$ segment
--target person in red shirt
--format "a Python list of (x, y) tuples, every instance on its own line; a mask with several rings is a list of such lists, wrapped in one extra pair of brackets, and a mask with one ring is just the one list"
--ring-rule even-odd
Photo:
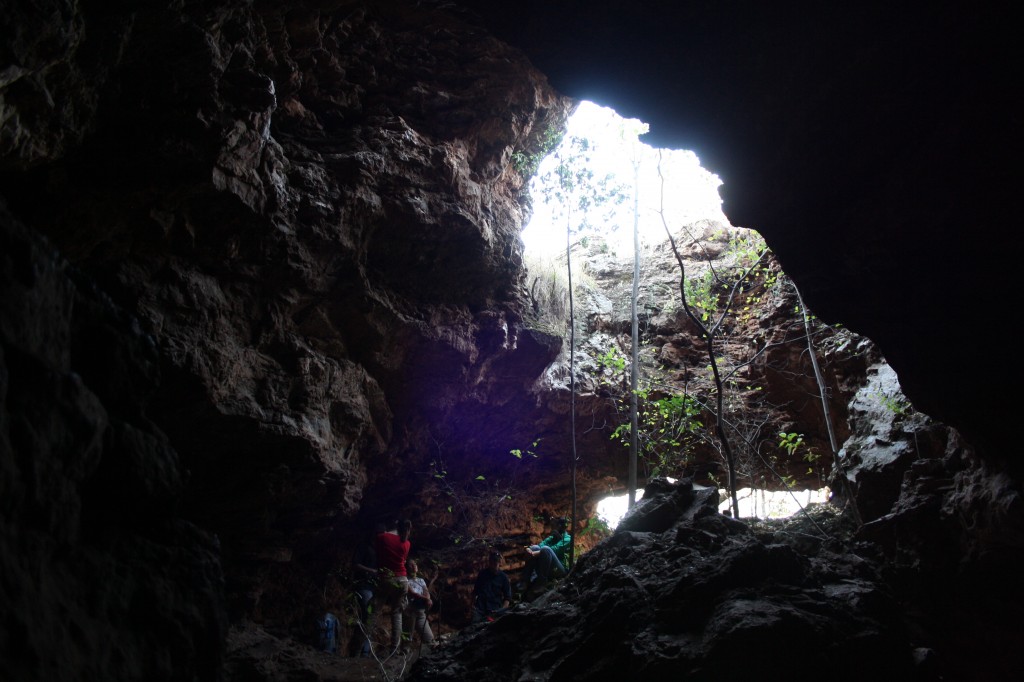
[(375, 539), (375, 548), (377, 553), (379, 590), (391, 613), (391, 654), (399, 652), (402, 637), (403, 611), (408, 607), (408, 582), (406, 568), (406, 562), (411, 546), (409, 539), (412, 523), (408, 520), (394, 521), (390, 522), (386, 531), (378, 534)]

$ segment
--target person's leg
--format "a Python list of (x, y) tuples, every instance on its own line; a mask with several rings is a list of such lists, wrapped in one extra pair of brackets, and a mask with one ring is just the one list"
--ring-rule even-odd
[(359, 622), (359, 656), (370, 656), (370, 648), (371, 650), (369, 635), (372, 630), (371, 614), (372, 614), (370, 607), (373, 597), (373, 591), (369, 589), (361, 589), (356, 592), (358, 602)]
[(546, 581), (553, 577), (564, 575), (568, 572), (550, 546), (541, 546), (537, 555), (536, 570), (538, 576)]
[(567, 569), (553, 549), (549, 547), (544, 547), (550, 555), (552, 562), (552, 567), (553, 569), (552, 574), (556, 577), (562, 577), (568, 574), (568, 570)]
[(414, 625), (416, 617), (415, 612), (411, 609), (407, 608), (403, 611), (402, 634), (401, 651), (408, 651), (409, 646), (413, 639), (415, 633), (414, 629)]
[[(533, 582), (536, 577), (538, 559), (537, 555), (529, 554), (525, 562), (520, 584), (524, 590), (527, 587)], [(535, 551), (540, 551), (540, 545), (531, 545), (530, 550)]]
[(396, 651), (400, 648), (402, 639), (402, 626), (403, 622), (402, 609), (397, 606), (391, 606), (391, 648), (392, 652)]
[(397, 651), (401, 645), (402, 637), (403, 612), (407, 607), (407, 579), (403, 576), (391, 578), (388, 582), (389, 598), (388, 602), (391, 612), (391, 653)]
[(434, 640), (433, 634), (426, 616), (426, 611), (423, 609), (417, 609), (415, 612), (415, 632), (419, 635), (421, 643), (428, 645), (432, 644)]
[(396, 611), (398, 619), (397, 624), (397, 628), (394, 632), (398, 632), (398, 644), (400, 647), (403, 628), (403, 616), (405, 611), (408, 607), (408, 603), (407, 580), (403, 578), (399, 579), (400, 585), (400, 595), (398, 599)]

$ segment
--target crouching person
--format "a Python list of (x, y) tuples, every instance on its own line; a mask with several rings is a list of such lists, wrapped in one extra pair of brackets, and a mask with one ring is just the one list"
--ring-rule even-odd
[(491, 552), (488, 556), (487, 565), (479, 572), (474, 585), (473, 592), (474, 603), (472, 622), (492, 621), (507, 611), (511, 597), (511, 585), (507, 576), (500, 568), (501, 556), (500, 552)]

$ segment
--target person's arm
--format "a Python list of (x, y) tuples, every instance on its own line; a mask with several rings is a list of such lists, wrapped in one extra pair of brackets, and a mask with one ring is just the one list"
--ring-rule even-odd
[(474, 609), (484, 616), (490, 611), (487, 607), (487, 601), (485, 594), (484, 574), (480, 571), (474, 584), (472, 595)]
[(376, 563), (376, 554), (373, 548), (366, 547), (357, 554), (353, 565), (356, 570), (368, 577), (375, 575), (377, 570)]
[(502, 595), (503, 597), (502, 608), (508, 608), (511, 601), (512, 594), (511, 593), (511, 585), (506, 573), (504, 577), (502, 588)]
[(429, 588), (423, 578), (417, 578), (421, 591), (420, 595), (426, 602), (426, 608), (429, 609), (432, 605), (432, 600)]
[(426, 597), (428, 601), (428, 609), (431, 608), (433, 603), (432, 598), (432, 586), (439, 576), (439, 571), (436, 571), (430, 579), (426, 581), (425, 585), (426, 589)]

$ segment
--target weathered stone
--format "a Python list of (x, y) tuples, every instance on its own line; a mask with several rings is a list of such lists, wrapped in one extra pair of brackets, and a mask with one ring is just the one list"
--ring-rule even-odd
[(219, 551), (210, 534), (181, 519), (184, 473), (166, 436), (141, 415), (154, 389), (154, 350), (128, 316), (100, 293), (75, 285), (71, 267), (48, 243), (0, 209), (0, 236), (4, 257), (24, 256), (19, 265), (7, 260), (0, 283), (0, 506), (0, 569), (4, 576), (0, 605), (4, 611), (2, 672), (3, 678), (69, 680), (88, 678), (154, 679), (217, 678), (221, 663), (221, 643), (227, 627)]
[[(573, 573), (544, 604), (520, 607), (493, 623), (469, 627), (447, 646), (418, 661), (410, 680), (455, 680), (471, 671), (500, 680), (606, 679), (612, 676), (697, 679), (738, 678), (768, 670), (770, 675), (810, 679), (823, 667), (840, 680), (857, 680), (874, 671), (887, 670), (910, 676), (914, 668), (913, 648), (898, 618), (894, 599), (874, 573), (851, 579), (803, 558), (788, 545), (768, 542), (748, 531), (736, 536), (723, 527), (696, 526), (708, 518), (698, 511), (707, 503), (693, 499), (690, 484), (655, 486), (644, 497), (648, 509), (675, 509), (675, 516), (665, 515), (662, 524), (676, 531), (642, 533), (622, 528), (583, 557)], [(814, 660), (811, 667), (793, 666), (791, 661), (800, 656)], [(829, 555), (832, 567), (845, 561), (838, 555)], [(693, 507), (679, 504), (689, 497)]]

